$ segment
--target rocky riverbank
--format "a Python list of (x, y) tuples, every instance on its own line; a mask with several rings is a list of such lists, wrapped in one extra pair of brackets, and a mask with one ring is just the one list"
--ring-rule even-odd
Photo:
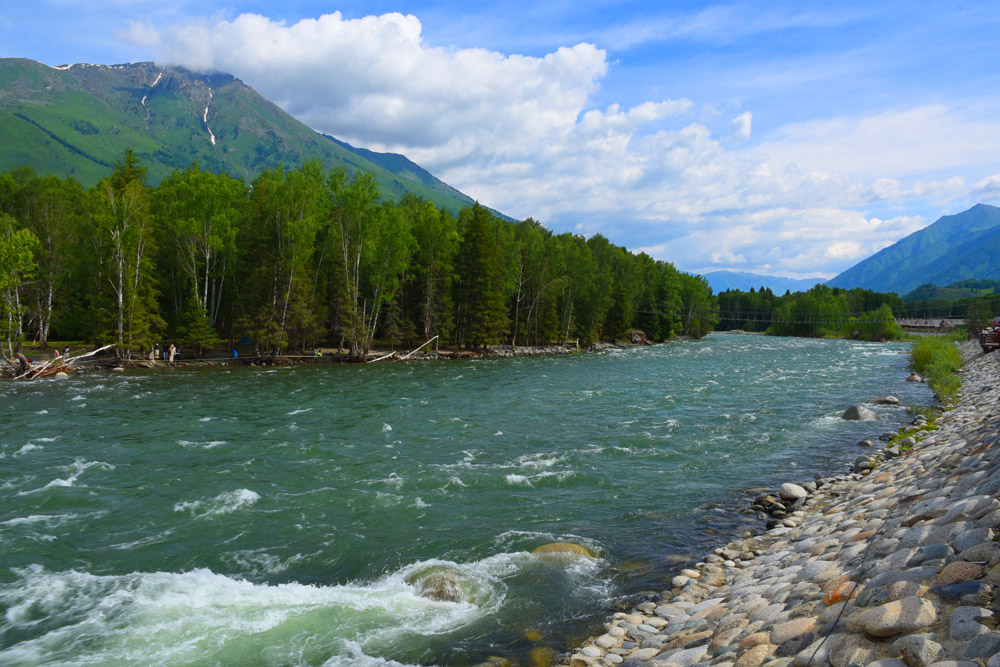
[(962, 372), (962, 400), (937, 419), (937, 430), (918, 432), (895, 452), (866, 453), (865, 462), (855, 462), (855, 472), (813, 484), (785, 485), (780, 496), (788, 511), (763, 534), (734, 541), (674, 577), (671, 590), (627, 613), (616, 613), (601, 634), (590, 639), (560, 663), (572, 667), (690, 667), (697, 664), (731, 667), (848, 667), (872, 665), (879, 667), (974, 667), (1000, 667), (1000, 590), (1000, 462), (1000, 355), (973, 355)]

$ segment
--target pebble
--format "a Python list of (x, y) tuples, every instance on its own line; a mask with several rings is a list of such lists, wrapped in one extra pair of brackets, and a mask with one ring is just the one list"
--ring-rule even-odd
[[(936, 430), (926, 431), (926, 419), (915, 419), (904, 448), (895, 452), (870, 444), (851, 473), (804, 483), (789, 483), (756, 500), (755, 510), (768, 519), (769, 529), (754, 537), (735, 540), (676, 573), (662, 599), (643, 603), (629, 614), (616, 614), (604, 631), (564, 658), (560, 665), (655, 667), (1000, 667), (1000, 637), (993, 609), (1000, 609), (994, 590), (1000, 583), (1000, 543), (993, 541), (1000, 524), (1000, 454), (1000, 400), (1000, 355), (977, 355), (961, 371), (963, 386), (960, 402), (936, 417)], [(882, 441), (896, 438), (894, 433), (878, 437)]]

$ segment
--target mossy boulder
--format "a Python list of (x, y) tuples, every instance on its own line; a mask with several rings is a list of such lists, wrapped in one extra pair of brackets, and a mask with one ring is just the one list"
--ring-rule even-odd
[(578, 544), (566, 542), (555, 542), (542, 545), (532, 551), (532, 554), (577, 557), (582, 556), (590, 558), (596, 558), (596, 555), (590, 550), (584, 546)]

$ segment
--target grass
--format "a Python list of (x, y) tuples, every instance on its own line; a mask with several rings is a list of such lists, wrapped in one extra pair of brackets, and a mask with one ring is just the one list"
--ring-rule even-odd
[(957, 400), (961, 389), (961, 379), (955, 374), (963, 365), (961, 353), (950, 337), (927, 336), (923, 338), (912, 347), (911, 354), (911, 364), (915, 371), (927, 377), (930, 386), (942, 403), (951, 404)]

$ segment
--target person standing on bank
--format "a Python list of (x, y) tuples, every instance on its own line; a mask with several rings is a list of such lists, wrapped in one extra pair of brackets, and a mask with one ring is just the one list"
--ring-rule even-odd
[(176, 350), (175, 346), (172, 342), (169, 348), (169, 363), (172, 364), (174, 363), (175, 352)]

